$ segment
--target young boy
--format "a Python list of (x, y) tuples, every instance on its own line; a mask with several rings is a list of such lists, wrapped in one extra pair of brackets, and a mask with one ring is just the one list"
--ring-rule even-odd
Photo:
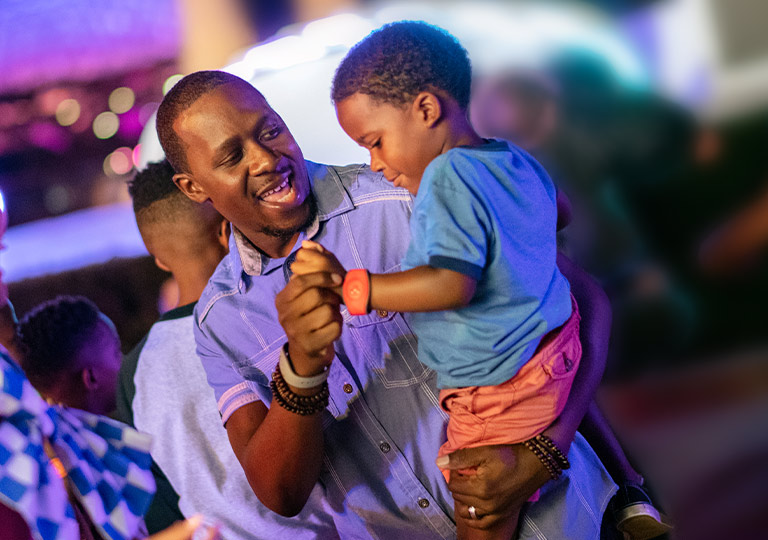
[[(350, 314), (365, 314), (371, 309), (412, 312), (410, 320), (419, 339), (419, 359), (437, 371), (441, 403), (451, 415), (441, 456), (463, 447), (524, 442), (542, 461), (554, 478), (569, 464), (550, 439), (539, 435), (562, 411), (580, 358), (579, 317), (568, 283), (556, 267), (556, 191), (545, 171), (528, 154), (505, 142), (481, 139), (466, 119), (472, 70), (465, 49), (448, 33), (422, 22), (399, 22), (382, 27), (352, 48), (335, 73), (332, 94), (340, 124), (350, 137), (371, 152), (371, 169), (382, 172), (388, 180), (416, 195), (411, 222), (411, 242), (399, 272), (371, 275), (364, 270), (345, 270), (334, 256), (315, 243), (306, 242), (291, 269), (298, 274), (327, 270), (344, 278), (342, 294)], [(511, 538), (517, 527), (519, 508), (508, 522), (493, 530), (478, 530), (466, 524), (481, 517), (482, 509), (469, 506), (462, 516), (457, 506), (457, 527), (461, 538)]]

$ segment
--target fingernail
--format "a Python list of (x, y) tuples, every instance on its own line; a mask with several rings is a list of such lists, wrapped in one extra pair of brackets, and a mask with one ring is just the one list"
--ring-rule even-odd
[(196, 529), (202, 524), (204, 517), (200, 514), (196, 514), (187, 519), (187, 523), (191, 528)]
[(342, 277), (338, 274), (334, 273), (332, 273), (330, 277), (334, 284), (341, 284), (343, 281)]
[(447, 456), (441, 456), (437, 458), (435, 462), (437, 466), (441, 468), (446, 468), (449, 464), (451, 459)]

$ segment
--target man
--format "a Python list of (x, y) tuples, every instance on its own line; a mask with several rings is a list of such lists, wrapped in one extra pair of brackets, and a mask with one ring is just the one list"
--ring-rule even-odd
[[(547, 479), (547, 472), (535, 456), (520, 445), (466, 450), (451, 456), (449, 469), (479, 466), (475, 475), (452, 474), (450, 491), (434, 461), (444, 437), (445, 413), (438, 407), (434, 373), (418, 362), (415, 339), (402, 314), (379, 312), (351, 319), (336, 295), (322, 288), (335, 283), (330, 275), (319, 273), (291, 278), (289, 268), (301, 240), (311, 238), (330, 248), (344, 264), (377, 272), (396, 270), (406, 246), (411, 197), (364, 166), (330, 167), (306, 162), (287, 128), (258, 91), (239, 78), (220, 72), (198, 72), (183, 79), (165, 98), (158, 113), (158, 134), (167, 156), (177, 172), (173, 180), (190, 199), (200, 203), (210, 201), (233, 225), (229, 254), (215, 272), (194, 312), (197, 350), (214, 391), (233, 448), (257, 497), (269, 508), (283, 515), (296, 515), (315, 491), (322, 490), (341, 537), (454, 538), (452, 495), (476, 516), (476, 527), (486, 527), (500, 519), (512, 500), (522, 502)], [(603, 469), (577, 436), (570, 458), (573, 473), (543, 487), (541, 501), (531, 506), (521, 525), (521, 537), (551, 533), (556, 538), (597, 538), (605, 505), (614, 488)], [(295, 381), (327, 379), (327, 396), (323, 382), (304, 389), (291, 384), (287, 387), (297, 402), (328, 402), (328, 406), (299, 415), (273, 397), (269, 379), (287, 339), (285, 364)], [(588, 401), (570, 408), (547, 432), (566, 451)], [(591, 394), (599, 378), (600, 368), (585, 375), (587, 382), (572, 394)]]
[[(291, 529), (295, 522), (280, 517), (264, 508), (255, 497), (234, 455), (219, 417), (201, 365), (195, 354), (192, 314), (198, 299), (215, 268), (228, 251), (229, 223), (209, 204), (196, 204), (183, 195), (172, 182), (173, 170), (167, 161), (151, 164), (135, 176), (129, 187), (138, 228), (146, 247), (160, 268), (171, 272), (179, 287), (178, 305), (160, 317), (139, 345), (123, 359), (118, 386), (118, 418), (153, 436), (152, 454), (158, 490), (146, 518), (149, 532), (160, 531), (181, 517), (203, 512), (209, 520), (218, 522), (225, 539), (246, 539), (260, 538), (261, 523), (267, 521), (277, 530), (296, 536)], [(325, 530), (334, 531), (330, 518), (308, 514), (304, 516), (305, 527), (319, 536)], [(336, 537), (333, 531), (325, 537)]]

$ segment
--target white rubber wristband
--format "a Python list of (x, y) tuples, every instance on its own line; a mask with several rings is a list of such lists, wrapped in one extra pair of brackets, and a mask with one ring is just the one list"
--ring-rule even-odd
[(287, 384), (296, 388), (306, 389), (318, 387), (327, 380), (330, 370), (327, 368), (320, 374), (309, 377), (297, 375), (294, 370), (287, 351), (289, 345), (285, 343), (280, 352), (279, 364), (280, 372), (284, 380)]

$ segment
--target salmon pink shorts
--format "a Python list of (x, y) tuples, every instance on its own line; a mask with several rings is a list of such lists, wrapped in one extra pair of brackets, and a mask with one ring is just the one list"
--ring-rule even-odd
[[(544, 336), (534, 354), (510, 380), (496, 386), (476, 386), (441, 390), (439, 397), (441, 405), (449, 414), (447, 430), (447, 440), (439, 450), (439, 456), (447, 455), (458, 449), (492, 445), (520, 443), (542, 433), (561, 413), (567, 400), (581, 357), (582, 349), (579, 337), (579, 327), (580, 317), (575, 299), (570, 295), (573, 307), (571, 316), (563, 325)], [(449, 479), (449, 470), (443, 470), (445, 477)], [(537, 501), (538, 493), (530, 499)]]

